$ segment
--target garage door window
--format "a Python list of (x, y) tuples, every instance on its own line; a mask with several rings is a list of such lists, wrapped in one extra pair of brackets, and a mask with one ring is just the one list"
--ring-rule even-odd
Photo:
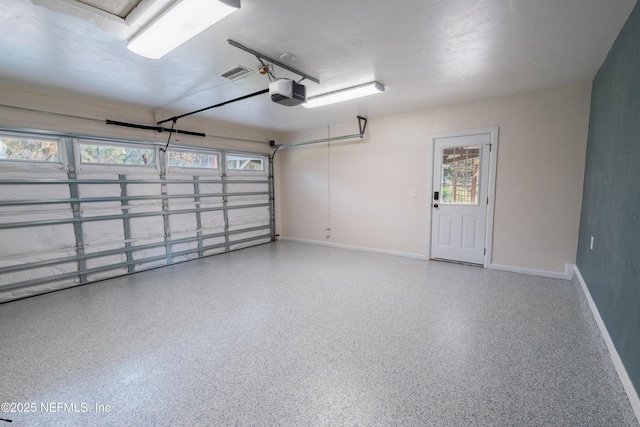
[(219, 157), (217, 153), (207, 153), (183, 150), (170, 150), (168, 153), (168, 165), (171, 167), (204, 169), (219, 169)]
[(128, 145), (102, 144), (91, 142), (82, 142), (79, 144), (81, 164), (88, 164), (126, 165), (139, 166), (155, 166), (156, 162), (155, 155), (155, 151), (153, 148), (139, 147)]
[(0, 160), (22, 161), (35, 162), (47, 162), (60, 163), (61, 161), (59, 150), (59, 142), (56, 140), (25, 138), (0, 135)]
[(237, 155), (227, 155), (227, 169), (230, 170), (258, 171), (265, 171), (264, 158), (258, 157), (252, 157)]

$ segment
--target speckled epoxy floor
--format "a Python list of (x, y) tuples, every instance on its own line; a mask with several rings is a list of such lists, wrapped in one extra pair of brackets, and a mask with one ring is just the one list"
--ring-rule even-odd
[(0, 400), (21, 411), (0, 413), (0, 418), (13, 420), (12, 426), (250, 426), (386, 426), (395, 425), (418, 426), (615, 426), (638, 425), (577, 282), (541, 278), (464, 266), (284, 242), (280, 242), (0, 305)]

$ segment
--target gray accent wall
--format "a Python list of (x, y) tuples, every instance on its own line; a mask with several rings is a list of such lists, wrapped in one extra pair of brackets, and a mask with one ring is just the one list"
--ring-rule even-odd
[[(621, 358), (636, 389), (640, 391), (640, 5), (637, 4), (594, 80), (593, 84), (582, 210), (577, 255), (577, 264)], [(594, 239), (593, 250), (589, 249), (592, 235)]]

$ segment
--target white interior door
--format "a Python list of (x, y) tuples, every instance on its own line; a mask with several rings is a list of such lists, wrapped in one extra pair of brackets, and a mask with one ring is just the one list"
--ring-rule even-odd
[(431, 258), (478, 264), (484, 264), (486, 226), (488, 198), (491, 133), (479, 133), (481, 134), (438, 138), (434, 138), (434, 150), (432, 210)]

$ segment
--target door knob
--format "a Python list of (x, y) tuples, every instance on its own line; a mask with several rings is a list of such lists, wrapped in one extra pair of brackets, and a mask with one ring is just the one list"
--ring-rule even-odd
[(439, 203), (438, 205), (437, 203), (433, 205), (434, 208), (438, 208), (439, 207)]

